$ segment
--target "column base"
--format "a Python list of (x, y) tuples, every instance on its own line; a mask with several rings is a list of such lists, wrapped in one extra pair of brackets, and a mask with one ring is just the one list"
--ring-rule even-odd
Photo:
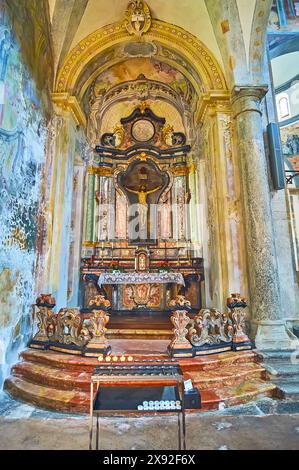
[(262, 320), (257, 322), (257, 331), (255, 339), (255, 344), (257, 349), (262, 350), (295, 350), (299, 348), (299, 339), (288, 329), (284, 320)]

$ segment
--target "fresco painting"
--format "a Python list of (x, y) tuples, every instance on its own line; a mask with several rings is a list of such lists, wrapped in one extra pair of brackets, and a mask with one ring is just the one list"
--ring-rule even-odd
[(135, 80), (142, 74), (146, 79), (163, 82), (169, 85), (177, 92), (186, 98), (190, 91), (189, 89), (190, 85), (182, 73), (165, 63), (157, 60), (144, 58), (139, 58), (137, 59), (131, 59), (118, 64), (99, 75), (95, 85), (95, 94), (100, 95), (106, 92), (114, 86), (125, 81)]
[(44, 160), (46, 136), (45, 105), (40, 101), (36, 87), (27, 64), (23, 61), (18, 40), (13, 31), (4, 0), (0, 0), (0, 167), (0, 307), (1, 311), (0, 348), (0, 385), (12, 362), (16, 360), (18, 352), (25, 346), (31, 332), (31, 306), (34, 301), (34, 272), (36, 255), (35, 250), (35, 243), (37, 231), (37, 219), (41, 177)]

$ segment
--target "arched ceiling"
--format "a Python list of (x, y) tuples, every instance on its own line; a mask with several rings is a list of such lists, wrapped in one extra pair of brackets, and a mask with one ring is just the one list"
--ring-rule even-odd
[[(153, 18), (171, 25), (175, 25), (192, 34), (209, 49), (224, 72), (229, 86), (248, 84), (251, 79), (257, 83), (261, 83), (264, 79), (263, 72), (263, 65), (265, 46), (265, 34), (273, 0), (146, 0)], [(109, 2), (105, 0), (48, 0), (52, 22), (52, 28), (55, 56), (56, 74), (72, 49), (76, 48), (80, 41), (101, 28), (123, 20), (125, 11), (128, 6), (129, 0), (113, 0)]]
[[(56, 76), (55, 95), (60, 99), (69, 96), (78, 101), (87, 118), (92, 108), (104, 105), (105, 98), (94, 95), (94, 89), (103, 90), (103, 96), (111, 90), (118, 94), (120, 84), (130, 84), (142, 76), (151, 83), (158, 82), (169, 86), (177, 95), (179, 104), (177, 108), (183, 110), (185, 117), (192, 114), (199, 116), (204, 102), (211, 97), (218, 99), (229, 99), (229, 88), (262, 82), (263, 78), (263, 59), (266, 29), (272, 0), (251, 0), (250, 5), (245, 0), (147, 0), (151, 16), (151, 22), (144, 35), (140, 37), (133, 34), (124, 22), (126, 9), (134, 2), (127, 0), (113, 0), (107, 5), (107, 0), (49, 0), (50, 15), (52, 19), (52, 31), (55, 54)], [(131, 95), (131, 99), (137, 99), (137, 95)], [(106, 110), (111, 106), (107, 103)], [(148, 97), (153, 100), (153, 94)]]
[[(106, 0), (49, 0), (50, 10), (52, 14), (53, 28), (55, 37), (54, 42), (56, 45), (57, 64), (61, 64), (68, 52), (87, 36), (96, 30), (102, 27), (122, 20), (129, 1), (130, 0), (113, 0), (109, 2)], [(147, 2), (151, 10), (152, 16), (157, 19), (179, 26), (191, 33), (206, 44), (221, 65), (222, 60), (219, 48), (214, 34), (213, 29), (205, 3), (205, 0), (148, 0)]]
[[(221, 58), (218, 46), (213, 31), (204, 0), (148, 0), (148, 4), (151, 10), (152, 17), (179, 26), (193, 34), (207, 44), (219, 62), (221, 62)], [(128, 0), (113, 0), (107, 9), (107, 1), (103, 0), (89, 0), (88, 4), (72, 44), (72, 48), (81, 40), (89, 34), (100, 27), (121, 20), (128, 4)]]

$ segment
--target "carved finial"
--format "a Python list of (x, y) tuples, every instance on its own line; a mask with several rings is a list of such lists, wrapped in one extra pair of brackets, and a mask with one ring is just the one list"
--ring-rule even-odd
[(151, 14), (150, 10), (147, 4), (142, 0), (132, 0), (128, 5), (127, 9), (125, 13), (125, 19), (124, 23), (127, 30), (129, 34), (134, 35), (140, 37), (150, 29), (152, 21)]

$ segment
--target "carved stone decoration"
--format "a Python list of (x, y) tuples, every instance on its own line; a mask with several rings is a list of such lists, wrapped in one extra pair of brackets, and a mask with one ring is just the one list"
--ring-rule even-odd
[(124, 23), (127, 30), (129, 34), (134, 35), (140, 37), (150, 29), (152, 21), (150, 10), (147, 4), (142, 0), (132, 0), (129, 4), (127, 9), (125, 13), (125, 19)]
[(193, 356), (192, 346), (187, 338), (188, 331), (187, 327), (191, 320), (187, 314), (190, 309), (191, 311), (191, 303), (182, 295), (178, 295), (176, 298), (170, 301), (169, 305), (173, 313), (170, 319), (174, 327), (173, 331), (174, 337), (168, 347), (168, 350), (172, 356), (179, 357), (189, 356)]
[(173, 333), (174, 333), (174, 337), (168, 347), (169, 351), (171, 351), (172, 355), (177, 355), (174, 351), (180, 350), (184, 351), (185, 350), (192, 350), (192, 346), (187, 338), (188, 331), (187, 326), (190, 322), (190, 319), (187, 314), (187, 311), (182, 310), (178, 310), (173, 313), (171, 317), (171, 321), (174, 326)]
[(197, 315), (194, 318), (190, 323), (191, 325), (189, 329), (188, 336), (192, 345), (198, 347), (206, 345), (215, 345), (223, 343), (230, 343), (232, 340), (232, 330), (231, 321), (228, 316), (215, 309), (204, 309)]
[(86, 327), (83, 322), (83, 318), (80, 313), (80, 310), (75, 308), (71, 309), (65, 308), (60, 310), (57, 316), (53, 317), (53, 322), (52, 327), (49, 332), (49, 339), (53, 342), (61, 343), (67, 345), (74, 345), (80, 347), (84, 347), (90, 338), (88, 331)]
[(170, 306), (172, 310), (190, 310), (191, 308), (191, 303), (182, 295), (177, 295), (176, 298), (170, 301), (169, 306)]
[[(93, 310), (88, 323), (88, 329), (92, 337), (86, 347), (85, 355), (88, 356), (98, 355), (99, 352), (107, 352), (110, 348), (108, 340), (106, 336), (107, 329), (106, 326), (109, 321), (109, 315), (106, 310)], [(89, 350), (93, 350), (95, 352), (89, 352)]]
[(31, 343), (31, 345), (34, 345), (34, 343), (48, 343), (49, 339), (48, 335), (49, 327), (51, 323), (53, 315), (52, 309), (55, 307), (39, 306), (38, 305), (38, 309), (36, 313), (37, 319), (38, 325), (37, 323), (38, 330)]
[(233, 328), (233, 343), (238, 344), (242, 343), (246, 345), (251, 345), (250, 340), (245, 331), (246, 329), (246, 323), (245, 325), (246, 315), (245, 308), (247, 307), (247, 303), (245, 299), (239, 294), (232, 294), (227, 300), (227, 305), (230, 312), (230, 317), (232, 322)]
[(105, 298), (105, 296), (100, 294), (100, 295), (95, 296), (94, 299), (90, 300), (89, 305), (89, 307), (94, 307), (92, 306), (99, 307), (104, 307), (104, 309), (106, 309), (110, 307), (111, 305), (110, 301)]
[(30, 344), (30, 346), (34, 347), (34, 345), (38, 345), (40, 342), (45, 344), (49, 342), (48, 332), (52, 321), (53, 315), (52, 311), (55, 306), (56, 302), (54, 298), (51, 294), (41, 294), (36, 300), (36, 305), (37, 309), (36, 313), (38, 330), (36, 334)]
[(89, 302), (89, 308), (91, 311), (89, 318), (86, 322), (88, 326), (88, 330), (91, 336), (91, 340), (89, 342), (86, 346), (85, 353), (83, 353), (87, 356), (96, 356), (100, 353), (106, 353), (111, 350), (106, 334), (107, 330), (106, 326), (109, 321), (109, 317), (108, 310), (111, 304), (110, 301), (105, 298), (104, 295), (98, 295)]

